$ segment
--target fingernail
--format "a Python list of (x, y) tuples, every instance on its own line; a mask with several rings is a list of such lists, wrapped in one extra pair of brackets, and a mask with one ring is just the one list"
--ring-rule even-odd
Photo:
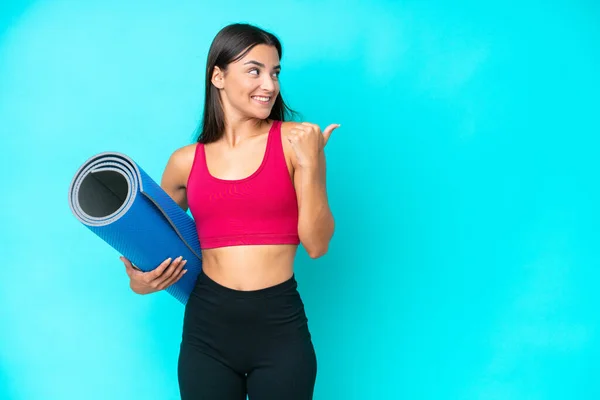
[(185, 260), (181, 263), (184, 264), (188, 263), (187, 262), (187, 260)]
[(184, 274), (187, 273), (188, 270), (187, 269), (183, 271)]

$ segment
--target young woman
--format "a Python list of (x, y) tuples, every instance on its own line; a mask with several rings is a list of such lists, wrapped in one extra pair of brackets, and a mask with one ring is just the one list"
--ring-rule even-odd
[[(190, 209), (196, 223), (203, 257), (203, 268), (186, 306), (178, 367), (179, 388), (182, 399), (228, 399), (277, 400), (312, 399), (316, 377), (317, 363), (302, 300), (298, 292), (293, 267), (297, 248), (300, 242), (313, 259), (325, 254), (334, 231), (334, 222), (326, 194), (324, 146), (337, 124), (330, 125), (322, 132), (317, 125), (310, 123), (283, 122), (289, 111), (280, 94), (279, 74), (282, 51), (280, 41), (273, 35), (249, 24), (234, 24), (221, 29), (210, 47), (207, 64), (204, 115), (197, 143), (177, 149), (169, 158), (160, 186), (185, 210)], [(153, 271), (144, 273), (136, 269), (123, 257), (131, 287), (136, 293), (145, 294), (162, 290), (179, 280), (184, 272), (185, 259), (166, 260)]]

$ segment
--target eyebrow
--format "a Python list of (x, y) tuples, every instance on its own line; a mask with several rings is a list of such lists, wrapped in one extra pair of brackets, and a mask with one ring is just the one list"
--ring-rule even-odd
[[(265, 66), (264, 64), (254, 60), (251, 60), (245, 63), (244, 64), (244, 65), (249, 64), (253, 64), (259, 66), (263, 68), (265, 68)], [(281, 67), (280, 65), (276, 65), (273, 69), (281, 69)]]

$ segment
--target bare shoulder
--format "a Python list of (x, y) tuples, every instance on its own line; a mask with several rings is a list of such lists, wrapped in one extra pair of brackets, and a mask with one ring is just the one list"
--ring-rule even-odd
[(174, 151), (171, 155), (169, 160), (169, 164), (171, 164), (178, 169), (182, 169), (185, 170), (191, 168), (194, 160), (196, 150), (198, 143), (194, 143), (179, 148)]
[(187, 180), (193, 164), (197, 145), (197, 143), (193, 143), (176, 149), (170, 156), (166, 165), (163, 177), (163, 183), (168, 186), (173, 187), (182, 187), (186, 186)]
[(171, 198), (184, 210), (188, 209), (186, 189), (188, 179), (194, 160), (195, 152), (197, 145), (196, 143), (177, 148), (170, 156), (162, 176), (160, 185)]

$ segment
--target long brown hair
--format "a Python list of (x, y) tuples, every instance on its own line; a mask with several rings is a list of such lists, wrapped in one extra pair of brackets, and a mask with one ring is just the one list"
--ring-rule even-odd
[[(205, 83), (205, 98), (202, 122), (196, 131), (197, 141), (204, 144), (214, 142), (221, 138), (225, 130), (224, 112), (220, 101), (218, 89), (211, 82), (212, 76), (215, 66), (225, 71), (228, 64), (243, 58), (255, 45), (263, 44), (276, 47), (280, 60), (282, 56), (282, 47), (278, 37), (258, 27), (248, 24), (235, 23), (227, 26), (220, 30), (212, 42), (207, 59)], [(286, 105), (280, 92), (275, 100), (271, 113), (267, 119), (283, 120), (297, 113)]]

